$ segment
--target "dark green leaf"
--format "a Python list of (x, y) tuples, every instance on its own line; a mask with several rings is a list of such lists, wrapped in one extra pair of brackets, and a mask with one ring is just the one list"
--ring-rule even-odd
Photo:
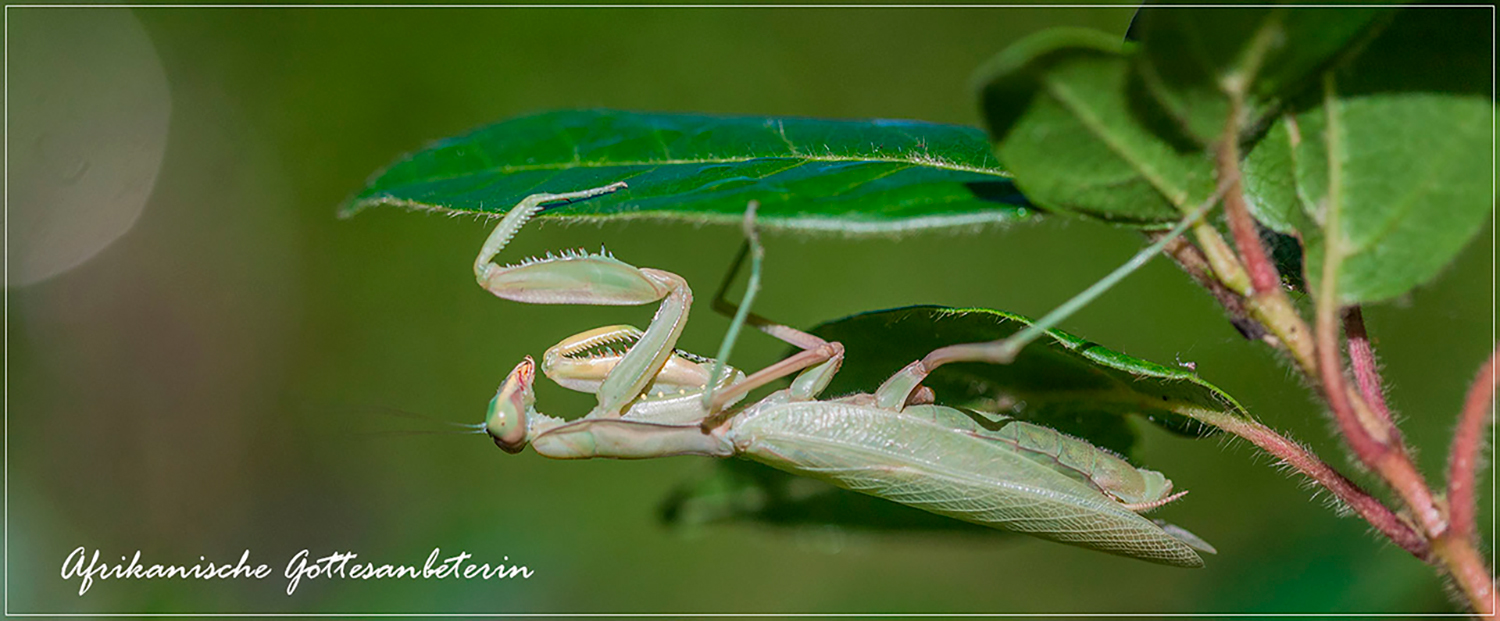
[(1306, 271), (1310, 286), (1320, 287), (1330, 237), (1334, 242), (1338, 299), (1343, 303), (1373, 302), (1399, 296), (1436, 275), (1478, 231), (1493, 209), (1492, 103), (1490, 98), (1488, 9), (1406, 9), (1353, 61), (1325, 79), (1323, 88), (1284, 115), (1249, 155), (1244, 167), (1247, 194), (1256, 217), (1269, 228), (1300, 235), (1307, 252)]
[(1383, 93), (1424, 92), (1489, 98), (1492, 91), (1492, 30), (1493, 10), (1486, 6), (1467, 7), (1416, 7), (1399, 10), (1374, 40), (1362, 48), (1352, 61), (1339, 69), (1340, 90), (1346, 97)]
[(1003, 538), (1013, 533), (956, 520), (880, 498), (843, 489), (823, 481), (792, 475), (749, 460), (718, 460), (706, 476), (677, 487), (660, 506), (663, 523), (673, 528), (688, 529), (715, 524), (752, 523), (777, 527), (830, 527), (860, 531), (898, 532), (903, 534), (958, 533)]
[[(1012, 364), (961, 363), (942, 366), (923, 383), (934, 390), (938, 403), (1009, 415), (1084, 438), (1097, 445), (1128, 456), (1136, 438), (1124, 415), (1138, 414), (1171, 430), (1203, 434), (1207, 429), (1190, 419), (1202, 410), (1248, 416), (1232, 398), (1187, 370), (1168, 368), (1123, 354), (1058, 330), (1051, 330), (1041, 339), (1024, 349)], [(843, 343), (847, 351), (844, 364), (825, 396), (874, 391), (888, 376), (939, 347), (960, 343), (995, 340), (1009, 336), (1030, 324), (1025, 318), (994, 310), (915, 306), (856, 315), (818, 326), (813, 332), (826, 339)]]
[(1028, 37), (1002, 52), (980, 71), (982, 111), (1002, 162), (1006, 162), (1026, 196), (1043, 208), (1069, 211), (1115, 222), (1154, 225), (1175, 221), (1213, 193), (1213, 166), (1190, 140), (1169, 140), (1174, 124), (1149, 97), (1132, 86), (1129, 51), (1113, 36), (1090, 30), (1056, 29)]
[(1205, 146), (1213, 143), (1223, 131), (1229, 111), (1228, 89), (1239, 88), (1245, 95), (1245, 108), (1241, 126), (1251, 130), (1262, 126), (1281, 104), (1306, 88), (1322, 70), (1346, 55), (1365, 35), (1382, 24), (1390, 9), (1375, 7), (1314, 8), (1258, 7), (1179, 8), (1167, 6), (1147, 6), (1138, 12), (1130, 30), (1141, 42), (1141, 52), (1135, 56), (1138, 74), (1149, 91), (1186, 133)]
[(1267, 248), (1285, 287), (1298, 291), (1306, 291), (1304, 264), (1304, 253), (1300, 240), (1294, 236), (1280, 233), (1270, 229), (1260, 228), (1260, 238), (1263, 246)]
[(375, 178), (343, 211), (347, 215), (374, 205), (388, 204), (410, 208), (491, 213), (504, 212), (529, 194), (571, 192), (626, 180), (630, 189), (545, 210), (541, 217), (580, 218), (653, 218), (715, 223), (739, 223), (748, 200), (760, 200), (759, 221), (764, 228), (847, 233), (880, 233), (1014, 221), (1034, 213), (996, 161), (982, 132), (974, 128), (909, 121), (876, 120), (854, 121), (777, 117), (741, 117), (590, 110), (550, 112), (509, 120), (431, 145), (398, 161)]

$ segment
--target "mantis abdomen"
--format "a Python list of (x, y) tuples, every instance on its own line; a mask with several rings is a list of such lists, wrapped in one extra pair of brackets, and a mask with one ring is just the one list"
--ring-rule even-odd
[(972, 523), (1031, 534), (1042, 538), (1169, 565), (1199, 568), (1203, 561), (1190, 547), (1158, 526), (1090, 485), (1036, 459), (1036, 451), (1019, 448), (1019, 441), (997, 441), (939, 422), (959, 411), (939, 406), (921, 406), (898, 412), (850, 403), (826, 402), (794, 402), (748, 408), (727, 432), (738, 454), (792, 473), (822, 479), (839, 486)]
[(982, 430), (971, 432), (976, 436), (1012, 445), (1021, 453), (1032, 457), (1130, 505), (1150, 505), (1167, 497), (1172, 489), (1171, 482), (1159, 472), (1134, 467), (1117, 455), (1094, 446), (1086, 441), (1062, 433), (1050, 428), (1019, 421), (1012, 421), (995, 431)]
[(1135, 510), (1149, 509), (1171, 499), (1172, 484), (1165, 476), (1156, 471), (1135, 467), (1115, 453), (1097, 447), (1084, 440), (1057, 431), (1051, 428), (992, 414), (966, 413), (949, 407), (926, 405), (908, 407), (903, 411), (909, 415), (931, 420), (939, 425), (964, 432), (979, 438), (1010, 445), (1020, 454), (1082, 482), (1125, 503)]

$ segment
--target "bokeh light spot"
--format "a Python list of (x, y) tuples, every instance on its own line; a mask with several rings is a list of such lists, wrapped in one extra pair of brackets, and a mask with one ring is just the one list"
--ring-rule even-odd
[(34, 284), (83, 264), (125, 233), (138, 218), (152, 190), (164, 157), (171, 107), (170, 93), (164, 70), (145, 30), (130, 11), (109, 9), (35, 9), (12, 14), (10, 72), (8, 246), (10, 286)]

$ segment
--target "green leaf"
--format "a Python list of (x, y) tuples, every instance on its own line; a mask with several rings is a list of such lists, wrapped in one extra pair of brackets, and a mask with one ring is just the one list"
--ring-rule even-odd
[(777, 117), (744, 117), (587, 110), (547, 112), (506, 121), (438, 142), (389, 166), (344, 208), (344, 216), (377, 204), (446, 211), (503, 213), (529, 194), (577, 191), (626, 180), (630, 187), (623, 191), (546, 210), (541, 216), (574, 219), (654, 218), (706, 223), (739, 223), (749, 200), (760, 200), (759, 223), (763, 228), (848, 233), (890, 233), (908, 230), (1011, 222), (1034, 214), (992, 154), (983, 133), (974, 128), (909, 121), (877, 120), (856, 121)]
[(670, 527), (687, 530), (718, 524), (747, 523), (783, 528), (835, 528), (856, 531), (888, 532), (905, 534), (958, 533), (1004, 538), (1012, 533), (953, 519), (869, 495), (842, 489), (823, 481), (793, 475), (747, 459), (717, 460), (706, 476), (677, 486), (661, 504), (660, 513), (663, 523)]
[(1229, 112), (1228, 91), (1239, 88), (1245, 95), (1245, 107), (1241, 125), (1250, 133), (1261, 127), (1284, 102), (1307, 88), (1320, 72), (1348, 54), (1370, 32), (1380, 26), (1391, 10), (1379, 7), (1308, 8), (1272, 7), (1243, 8), (1239, 7), (1191, 8), (1147, 6), (1138, 11), (1130, 31), (1141, 43), (1141, 53), (1135, 55), (1137, 71), (1145, 86), (1185, 132), (1205, 146), (1213, 143), (1223, 131)]
[(1401, 295), (1436, 276), (1480, 229), (1493, 209), (1492, 103), (1489, 96), (1489, 27), (1487, 10), (1407, 9), (1346, 67), (1325, 76), (1323, 87), (1282, 117), (1248, 156), (1244, 168), (1247, 197), (1258, 220), (1272, 229), (1301, 236), (1306, 252), (1306, 273), (1311, 288), (1321, 287), (1325, 257), (1334, 259), (1337, 301), (1348, 304), (1380, 301)]
[(1174, 222), (1213, 193), (1213, 168), (1198, 146), (1180, 137), (1173, 139), (1173, 122), (1131, 80), (1131, 51), (1115, 37), (1091, 30), (1055, 29), (1036, 34), (1010, 46), (980, 70), (981, 107), (998, 155), (1009, 167), (1026, 196), (1042, 208), (1068, 211), (1114, 222), (1153, 225)]
[(1298, 125), (1288, 122), (1276, 122), (1242, 162), (1243, 187), (1246, 199), (1252, 212), (1261, 225), (1282, 234), (1293, 235), (1318, 228), (1308, 215), (1313, 199), (1299, 193), (1304, 189), (1297, 181), (1298, 169), (1299, 148), (1301, 140)]
[[(1315, 160), (1301, 179), (1310, 192), (1318, 192), (1325, 230), (1306, 239), (1310, 280), (1314, 288), (1320, 287), (1325, 252), (1333, 255), (1337, 265), (1338, 300), (1348, 304), (1383, 300), (1400, 295), (1433, 277), (1456, 256), (1487, 219), (1495, 201), (1490, 178), (1494, 168), (1489, 146), (1492, 107), (1486, 102), (1440, 95), (1406, 94), (1357, 98), (1338, 102), (1305, 119), (1304, 128), (1315, 133), (1308, 152), (1324, 151), (1325, 158)], [(1337, 173), (1338, 185), (1330, 184)]]
[[(1187, 434), (1205, 435), (1208, 428), (1191, 419), (1204, 411), (1245, 417), (1249, 415), (1227, 394), (1186, 370), (1165, 367), (1120, 353), (1058, 330), (1049, 330), (1044, 337), (1023, 350), (1012, 364), (960, 363), (942, 366), (923, 383), (934, 391), (939, 404), (1004, 414), (1046, 426), (1086, 439), (1096, 445), (1129, 456), (1137, 436), (1123, 416), (1136, 413), (1168, 429)], [(812, 332), (828, 340), (842, 342), (847, 351), (844, 365), (824, 394), (828, 396), (872, 391), (892, 374), (940, 346), (1005, 338), (1029, 325), (1028, 319), (997, 310), (914, 306), (856, 315), (817, 326)]]

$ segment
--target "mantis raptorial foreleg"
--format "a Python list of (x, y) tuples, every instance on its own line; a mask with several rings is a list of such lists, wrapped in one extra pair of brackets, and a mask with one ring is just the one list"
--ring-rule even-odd
[(651, 325), (637, 336), (626, 354), (615, 362), (597, 390), (599, 403), (589, 416), (618, 417), (661, 371), (673, 352), (673, 346), (683, 330), (692, 298), (691, 290), (682, 278), (669, 272), (631, 266), (602, 250), (598, 253), (579, 251), (528, 259), (517, 265), (498, 265), (492, 260), (545, 203), (585, 199), (614, 192), (627, 187), (624, 182), (578, 192), (528, 196), (510, 210), (485, 241), (474, 263), (475, 274), (481, 286), (500, 297), (521, 302), (541, 304), (635, 305), (663, 301)]
[(527, 196), (509, 211), (483, 243), (474, 263), (474, 272), (481, 286), (494, 290), (488, 282), (492, 272), (503, 271), (504, 268), (493, 263), (493, 259), (509, 242), (520, 229), (546, 204), (557, 202), (568, 202), (587, 199), (611, 193), (629, 187), (623, 181), (604, 186), (581, 191), (557, 194), (541, 193)]
[[(563, 460), (602, 457), (626, 459), (688, 454), (728, 457), (734, 450), (718, 435), (710, 433), (721, 419), (715, 415), (721, 407), (735, 403), (753, 389), (802, 370), (787, 395), (796, 401), (811, 400), (826, 387), (842, 362), (843, 346), (753, 315), (749, 322), (772, 335), (805, 350), (746, 377), (729, 368), (729, 376), (736, 378), (725, 386), (719, 376), (727, 367), (720, 363), (673, 349), (649, 383), (651, 389), (630, 404), (621, 421), (594, 415), (571, 422), (541, 414), (534, 409), (534, 362), (528, 357), (511, 372), (491, 403), (485, 426), (500, 447), (516, 453), (528, 442), (542, 455)], [(608, 326), (574, 335), (546, 352), (543, 369), (560, 385), (580, 391), (603, 393), (619, 365), (632, 355), (607, 348), (620, 343), (632, 349), (641, 346), (642, 332), (630, 326)], [(731, 351), (735, 335), (748, 316), (748, 305), (737, 313), (721, 347), (721, 354)], [(747, 208), (746, 230), (751, 247), (760, 252), (754, 225), (755, 202)], [(716, 304), (728, 305), (724, 292), (745, 255), (741, 252), (719, 292)], [(746, 301), (754, 298), (760, 268), (755, 261)], [(675, 388), (679, 398), (660, 387)], [(679, 289), (688, 292), (685, 282)]]
[[(684, 279), (669, 272), (631, 266), (606, 253), (571, 252), (503, 267), (492, 260), (545, 202), (584, 199), (620, 189), (621, 183), (576, 193), (529, 196), (514, 207), (490, 235), (475, 262), (475, 274), (484, 287), (502, 298), (532, 303), (635, 304), (664, 300), (651, 324), (643, 331), (630, 326), (610, 326), (574, 335), (548, 350), (542, 360), (542, 371), (564, 387), (598, 394), (599, 405), (586, 417), (592, 419), (624, 418), (657, 424), (702, 423), (714, 412), (743, 398), (750, 390), (815, 365), (824, 371), (811, 377), (830, 377), (837, 369), (842, 347), (785, 327), (771, 334), (810, 350), (746, 377), (718, 362), (675, 349), (693, 296)], [(520, 365), (501, 387), (531, 382), (534, 363)], [(747, 232), (753, 237), (754, 202), (747, 211)], [(827, 383), (802, 378), (799, 385), (815, 384), (818, 390)], [(726, 352), (739, 325), (737, 321), (724, 343)], [(500, 408), (515, 408), (498, 400)], [(805, 388), (809, 399), (816, 391)]]

